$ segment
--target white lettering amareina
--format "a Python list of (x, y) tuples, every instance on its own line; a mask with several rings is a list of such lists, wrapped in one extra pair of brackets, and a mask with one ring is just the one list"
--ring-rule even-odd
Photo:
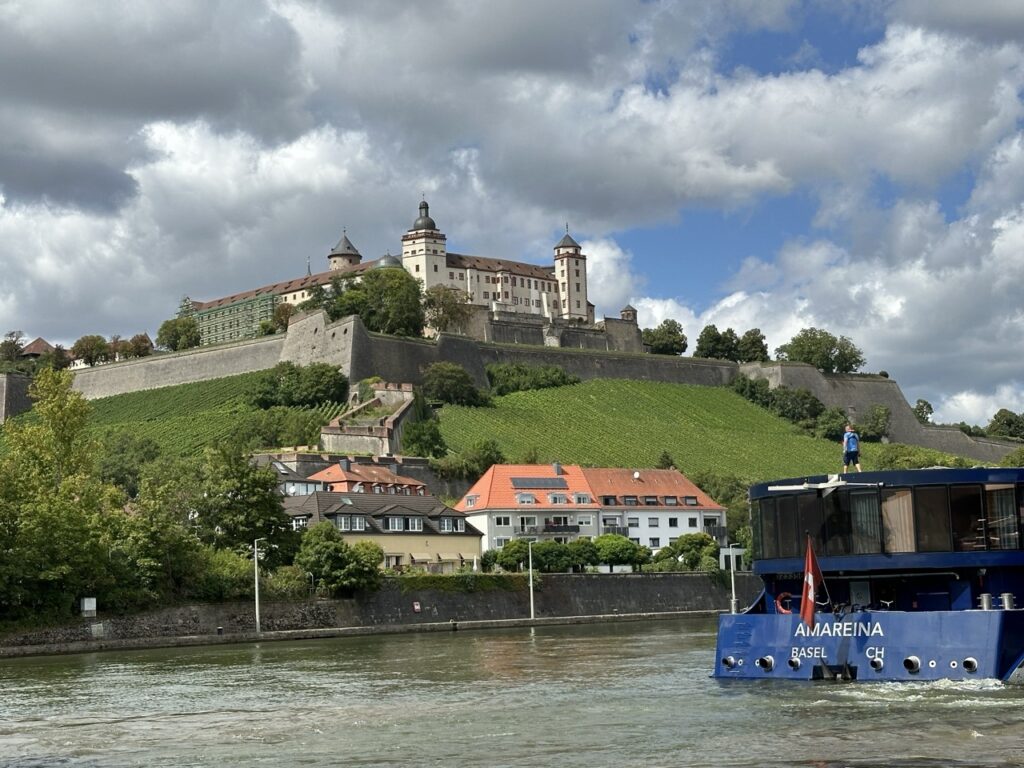
[(836, 622), (828, 623), (822, 622), (810, 627), (799, 621), (794, 632), (794, 637), (866, 637), (885, 636), (880, 622)]

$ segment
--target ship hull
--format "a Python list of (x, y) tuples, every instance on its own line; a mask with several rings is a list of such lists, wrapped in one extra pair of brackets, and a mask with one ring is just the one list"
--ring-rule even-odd
[(748, 679), (899, 681), (987, 679), (1009, 680), (1024, 659), (1024, 610), (968, 610), (964, 611), (864, 611), (841, 616), (817, 614), (814, 627), (807, 627), (796, 614), (767, 613), (725, 614), (720, 617), (714, 677)]

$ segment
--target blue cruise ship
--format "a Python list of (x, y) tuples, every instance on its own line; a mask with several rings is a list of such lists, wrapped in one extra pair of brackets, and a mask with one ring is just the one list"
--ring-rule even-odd
[(1024, 595), (1024, 550), (1021, 537), (1024, 514), (1024, 468), (933, 468), (798, 478), (753, 486), (750, 490), (753, 571), (763, 580), (763, 592), (745, 612), (720, 616), (714, 676), (720, 678), (810, 680), (897, 681), (988, 678), (1009, 681), (1024, 662), (1024, 611), (1017, 607), (1018, 595)]

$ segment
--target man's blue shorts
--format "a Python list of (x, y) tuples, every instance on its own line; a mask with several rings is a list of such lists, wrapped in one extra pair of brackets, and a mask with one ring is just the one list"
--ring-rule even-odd
[(843, 462), (844, 466), (856, 465), (859, 461), (859, 451), (846, 451), (844, 453)]

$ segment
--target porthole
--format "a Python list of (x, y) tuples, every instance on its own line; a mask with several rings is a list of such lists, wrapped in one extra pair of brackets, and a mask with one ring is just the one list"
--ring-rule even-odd
[(951, 669), (957, 669), (958, 667), (958, 662), (955, 660), (951, 660), (953, 661), (950, 661), (949, 665)]
[(934, 669), (937, 665), (935, 660), (930, 660), (928, 665), (930, 669), (931, 668)]

